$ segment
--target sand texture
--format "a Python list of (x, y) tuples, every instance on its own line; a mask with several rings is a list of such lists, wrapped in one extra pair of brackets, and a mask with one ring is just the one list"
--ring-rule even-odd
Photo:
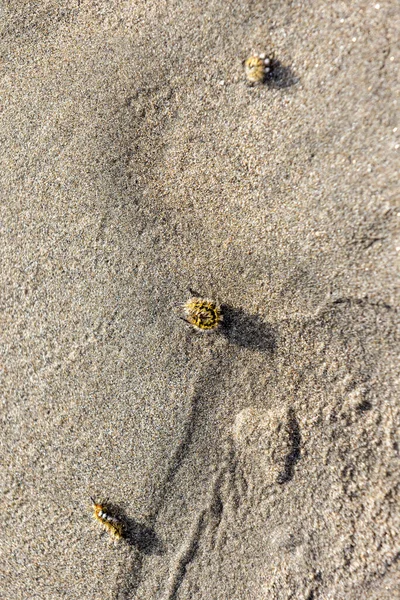
[[(1, 452), (2, 460), (0, 598), (6, 600), (393, 600), (400, 597), (399, 424), (399, 136), (398, 123), (400, 9), (397, 1), (304, 1), (73, 0), (4, 0), (0, 6), (1, 140), (0, 168)], [(225, 323), (218, 332), (200, 333), (179, 318), (192, 293), (222, 303)], [(242, 64), (252, 51), (273, 54), (273, 72), (264, 85), (247, 86)], [(93, 517), (90, 497), (109, 504), (124, 524), (125, 539), (115, 542)]]

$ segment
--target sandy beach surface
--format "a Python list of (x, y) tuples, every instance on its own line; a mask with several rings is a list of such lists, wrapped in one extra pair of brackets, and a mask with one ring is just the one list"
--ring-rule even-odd
[[(0, 595), (3, 600), (393, 600), (399, 597), (399, 295), (399, 49), (400, 11), (397, 1), (238, 1), (6, 0), (0, 4), (0, 140), (1, 462), (2, 505)], [(201, 333), (180, 319), (184, 302), (194, 294), (221, 302), (225, 325), (217, 332)], [(125, 539), (115, 543), (94, 519), (90, 498), (109, 503), (124, 526)], [(273, 56), (273, 70), (264, 85), (247, 85), (242, 62), (254, 51)]]

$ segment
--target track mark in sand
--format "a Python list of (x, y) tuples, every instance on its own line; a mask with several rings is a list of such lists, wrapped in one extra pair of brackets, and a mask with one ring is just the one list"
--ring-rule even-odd
[(342, 297), (336, 299), (331, 302), (332, 303), (325, 308), (333, 307), (337, 305), (343, 305), (343, 304), (351, 306), (369, 306), (373, 308), (379, 309), (392, 310), (396, 310), (396, 308), (389, 304), (383, 301), (379, 302), (375, 302), (371, 301), (366, 297), (362, 298), (350, 297)]
[(222, 465), (219, 471), (215, 476), (207, 494), (207, 500), (199, 512), (174, 562), (167, 586), (167, 590), (162, 600), (175, 600), (186, 574), (187, 569), (189, 564), (193, 562), (197, 554), (202, 536), (208, 537), (207, 532), (211, 535), (211, 546), (214, 549), (218, 543), (217, 535), (224, 515), (225, 506), (222, 489), (227, 472), (231, 465), (229, 461)]
[(215, 530), (218, 530), (222, 519), (224, 507), (221, 495), (220, 484), (219, 480), (215, 486), (213, 496), (210, 505), (209, 511), (212, 518), (214, 522), (214, 526)]
[(254, 407), (249, 407), (236, 415), (232, 432), (236, 455), (239, 465), (248, 484), (248, 493), (252, 495), (261, 493), (260, 480), (264, 485), (285, 484), (293, 478), (295, 465), (300, 458), (301, 438), (300, 427), (294, 409), (261, 410)]
[(224, 512), (226, 508), (226, 501), (228, 501), (228, 507), (229, 509), (230, 499), (231, 485), (228, 484), (228, 492), (226, 495), (223, 489), (224, 482), (226, 483), (227, 468), (224, 465), (215, 479), (210, 491), (210, 496), (208, 504), (206, 508), (208, 515), (207, 523), (209, 531), (211, 549), (214, 550), (220, 545), (223, 534), (224, 526), (221, 530), (221, 523), (224, 516)]
[(282, 484), (286, 483), (293, 478), (295, 465), (300, 458), (301, 454), (300, 452), (301, 438), (300, 428), (293, 407), (288, 412), (288, 418), (286, 426), (287, 434), (289, 438), (289, 443), (291, 447), (289, 452), (286, 456), (284, 470), (277, 476), (277, 483)]
[(180, 467), (182, 462), (187, 455), (192, 441), (193, 434), (197, 424), (197, 406), (199, 398), (196, 395), (193, 399), (190, 414), (187, 420), (187, 425), (183, 437), (176, 450), (171, 461), (165, 481), (165, 487), (172, 483)]
[(165, 600), (175, 600), (179, 589), (185, 576), (188, 565), (192, 562), (198, 549), (200, 538), (206, 526), (206, 520), (205, 518), (207, 509), (200, 510), (200, 512), (188, 536), (188, 539), (182, 547), (180, 552), (177, 558), (175, 566), (169, 580), (167, 592), (165, 596)]
[(164, 481), (160, 487), (160, 491), (156, 500), (151, 521), (152, 525), (154, 525), (157, 519), (159, 513), (165, 501), (168, 491), (171, 487), (178, 472), (184, 460), (188, 455), (194, 433), (198, 425), (199, 419), (199, 412), (200, 394), (195, 392), (192, 399), (190, 411), (186, 421), (186, 424), (183, 436), (172, 456)]

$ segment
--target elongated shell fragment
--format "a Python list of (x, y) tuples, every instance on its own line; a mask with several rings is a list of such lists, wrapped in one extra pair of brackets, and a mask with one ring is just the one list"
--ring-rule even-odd
[(199, 330), (206, 331), (216, 330), (220, 325), (223, 319), (221, 307), (215, 302), (209, 299), (204, 299), (195, 297), (190, 299), (184, 304), (184, 308), (186, 315), (186, 320), (194, 327)]
[(96, 520), (106, 529), (109, 534), (117, 540), (121, 539), (123, 536), (123, 527), (121, 522), (114, 516), (110, 512), (107, 506), (101, 504), (95, 503), (92, 498), (93, 506), (93, 515)]

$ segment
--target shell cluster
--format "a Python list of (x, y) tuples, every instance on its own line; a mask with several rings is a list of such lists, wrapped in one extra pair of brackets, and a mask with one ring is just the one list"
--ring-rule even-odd
[(123, 537), (123, 527), (121, 521), (111, 514), (108, 507), (102, 504), (97, 503), (91, 498), (93, 505), (93, 515), (96, 520), (101, 523), (111, 536), (118, 540)]
[(271, 71), (271, 59), (264, 53), (260, 54), (254, 54), (247, 59), (244, 64), (246, 79), (251, 84), (263, 83), (267, 74)]
[(190, 299), (183, 305), (186, 315), (186, 321), (198, 330), (207, 331), (216, 330), (220, 325), (223, 320), (223, 317), (221, 308), (215, 301), (195, 297)]

